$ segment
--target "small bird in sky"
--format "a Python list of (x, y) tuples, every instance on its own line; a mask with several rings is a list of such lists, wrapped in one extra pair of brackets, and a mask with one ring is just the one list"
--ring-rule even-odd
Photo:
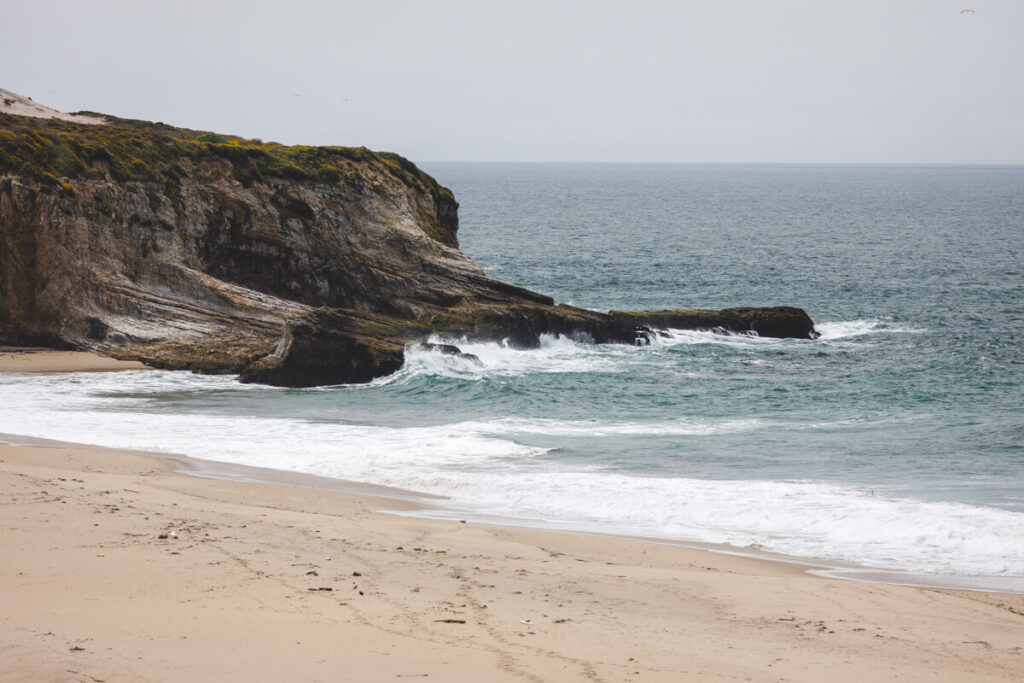
[(975, 13), (975, 10), (971, 9), (964, 9), (960, 11), (960, 14), (969, 13)]

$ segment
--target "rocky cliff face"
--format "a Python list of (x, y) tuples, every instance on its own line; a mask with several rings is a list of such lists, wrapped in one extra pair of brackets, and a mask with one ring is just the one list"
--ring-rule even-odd
[(244, 380), (298, 386), (369, 380), (398, 368), (406, 345), (436, 332), (534, 345), (542, 332), (572, 334), (598, 342), (642, 342), (654, 327), (668, 325), (748, 330), (779, 336), (813, 336), (813, 325), (800, 309), (747, 309), (748, 313), (680, 312), (601, 314), (553, 304), (551, 298), (491, 279), (457, 248), (457, 204), (451, 193), (402, 157), (357, 148), (290, 147), (109, 117), (105, 126), (0, 114), (0, 339), (91, 349), (164, 367), (213, 372), (241, 372)]

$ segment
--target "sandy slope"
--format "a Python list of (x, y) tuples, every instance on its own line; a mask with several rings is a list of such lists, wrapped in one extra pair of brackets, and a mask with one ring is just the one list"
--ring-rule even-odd
[(101, 117), (65, 113), (33, 101), (31, 98), (0, 88), (0, 112), (14, 115), (29, 116), (38, 118), (55, 119), (87, 124), (103, 124), (107, 122)]
[(293, 485), (234, 482), (183, 476), (171, 462), (141, 454), (82, 447), (0, 446), (0, 605), (0, 680), (138, 681), (145, 680), (503, 681), (1016, 681), (1024, 678), (1024, 597), (866, 584), (812, 577), (796, 565), (713, 554), (705, 551), (590, 536), (427, 521), (377, 512), (404, 505), (394, 500)]

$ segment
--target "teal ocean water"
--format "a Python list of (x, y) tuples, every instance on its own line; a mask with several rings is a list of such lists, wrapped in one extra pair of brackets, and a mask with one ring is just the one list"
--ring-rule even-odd
[(528, 524), (750, 546), (1019, 590), (1024, 582), (1024, 167), (436, 164), (424, 166), (461, 200), (461, 245), (490, 275), (552, 295), (556, 300), (599, 310), (788, 304), (805, 307), (823, 333), (820, 340), (781, 340), (678, 331), (650, 347), (587, 346), (551, 337), (537, 351), (516, 351), (497, 344), (464, 344), (484, 365), (412, 350), (402, 371), (367, 386), (293, 390), (241, 385), (230, 378), (164, 372), (40, 377), (0, 375), (0, 432), (150, 449), (397, 486), (448, 496), (451, 512), (463, 518), (490, 513)]

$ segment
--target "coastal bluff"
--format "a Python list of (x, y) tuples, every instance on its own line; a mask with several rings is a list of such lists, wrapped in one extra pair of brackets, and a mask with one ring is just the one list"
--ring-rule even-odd
[(601, 313), (555, 303), (550, 297), (490, 278), (458, 248), (458, 204), (451, 192), (403, 157), (362, 148), (290, 146), (86, 112), (63, 115), (7, 91), (0, 91), (0, 342), (92, 351), (161, 368), (236, 374), (243, 380), (291, 387), (366, 382), (400, 368), (406, 347), (432, 336), (502, 341), (525, 348), (538, 346), (541, 334), (560, 334), (595, 343), (646, 343), (663, 328), (706, 329), (781, 337), (815, 338), (814, 324), (802, 309), (787, 307)]

